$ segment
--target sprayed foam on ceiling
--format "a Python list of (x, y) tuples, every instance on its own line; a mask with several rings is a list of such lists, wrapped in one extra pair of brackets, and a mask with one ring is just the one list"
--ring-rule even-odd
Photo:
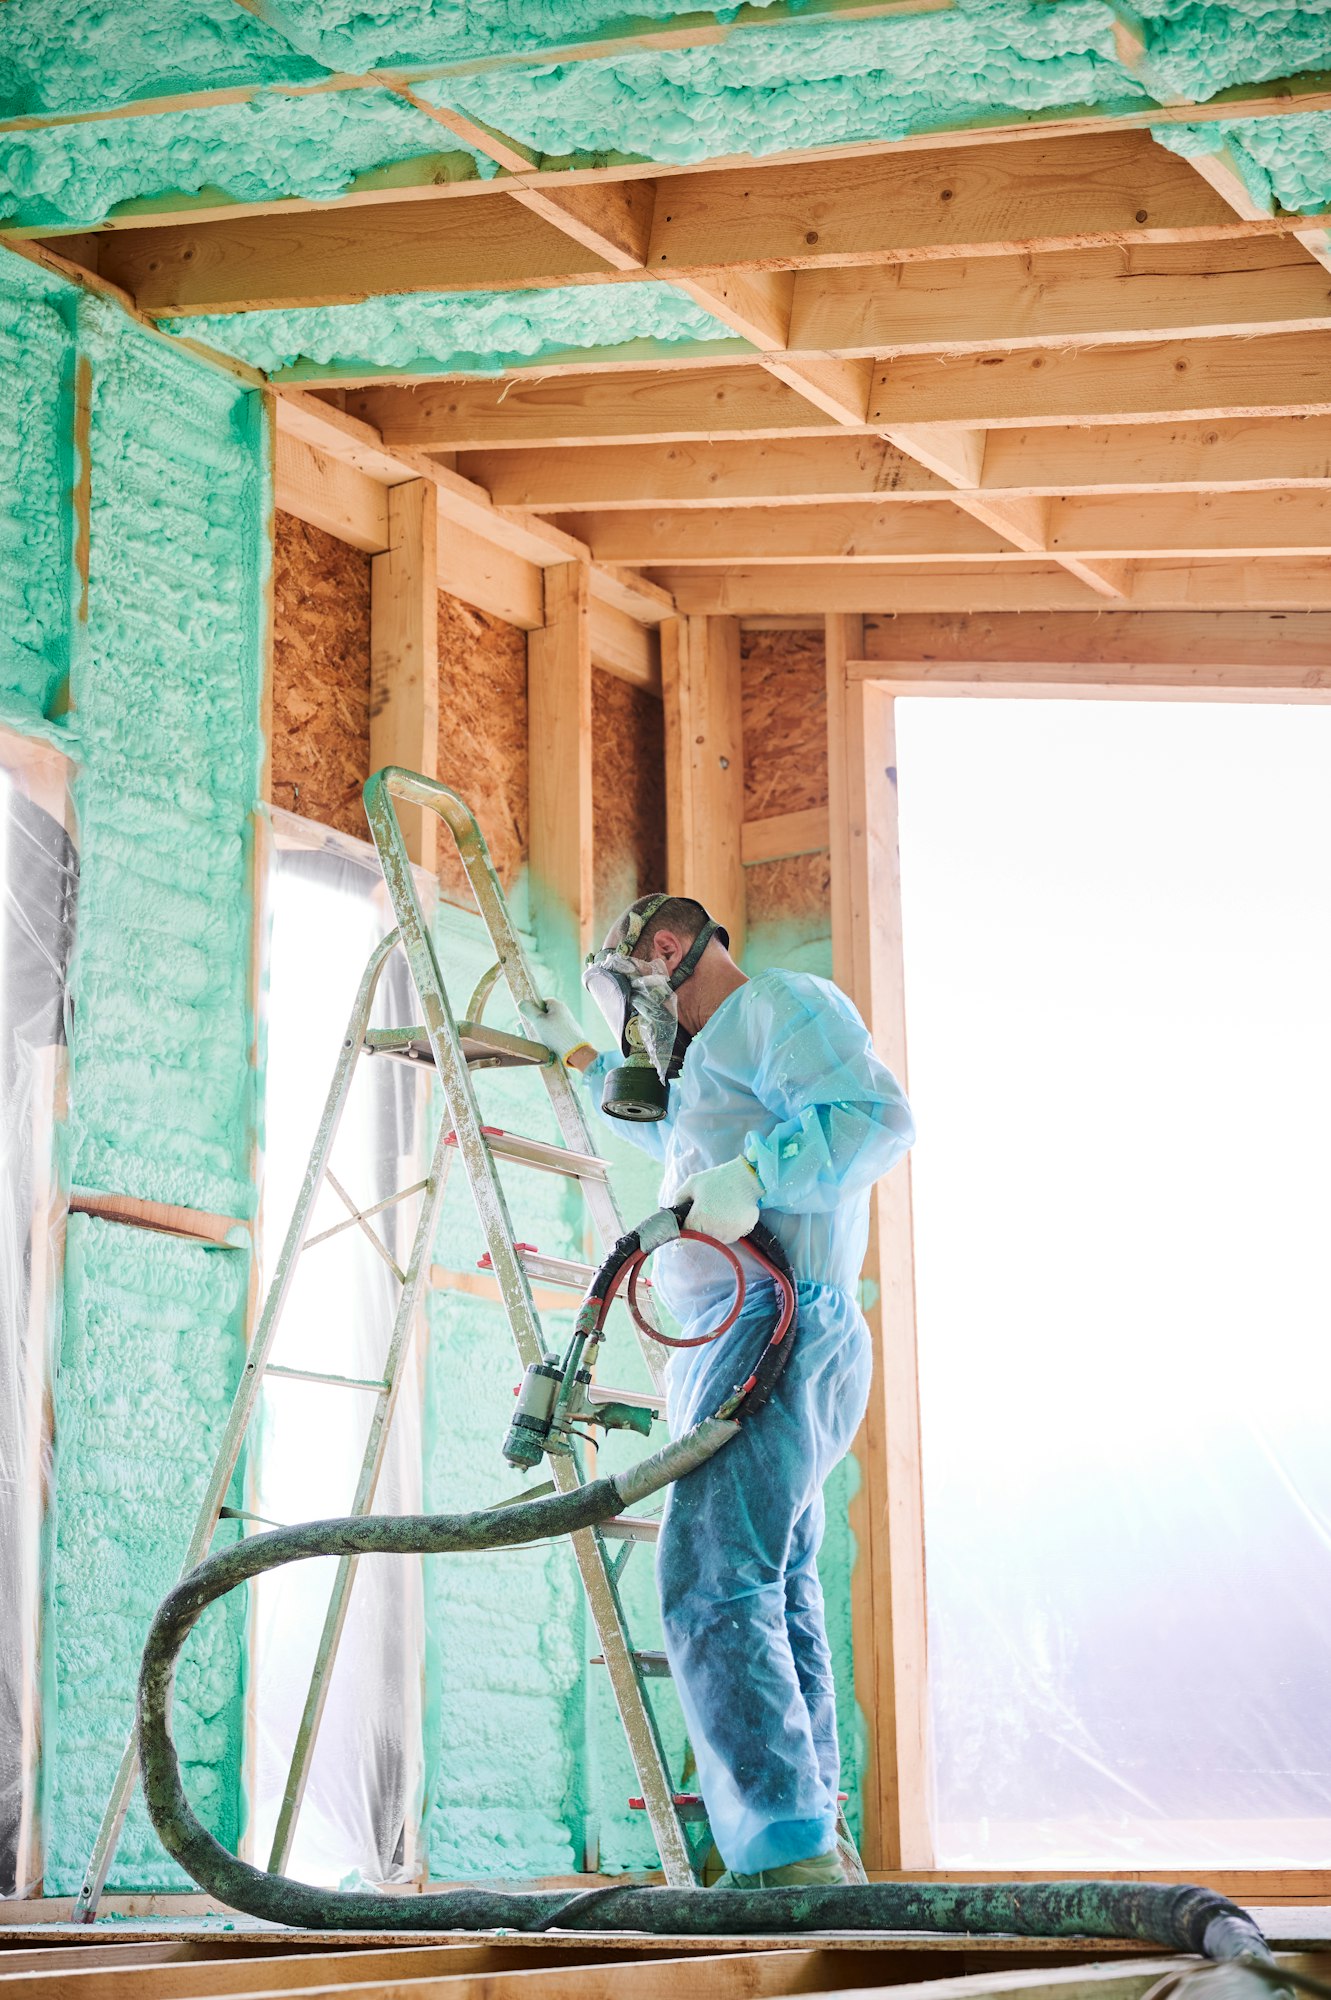
[(125, 203), (210, 190), (239, 202), (294, 197), (324, 201), (342, 194), (360, 174), (408, 160), (420, 160), (422, 179), (432, 168), (437, 179), (489, 178), (498, 171), (493, 161), (456, 141), (434, 120), (383, 89), (300, 94), (268, 93), (244, 102), (200, 110), (33, 129), (0, 136), (0, 219), (15, 224), (92, 227)]
[(1331, 58), (1331, 0), (1306, 0), (1299, 6), (1261, 4), (1263, 0), (1232, 0), (1227, 6), (1180, 4), (1180, 0), (1140, 0), (1136, 10), (1146, 19), (1146, 69), (1156, 93), (1171, 93), (1203, 102), (1230, 85), (1263, 81), (1325, 66)]
[(1263, 206), (1277, 205), (1293, 213), (1317, 212), (1331, 206), (1331, 113), (1318, 113), (1281, 119), (1227, 121), (1221, 124), (1187, 125), (1157, 128), (1152, 135), (1165, 147), (1186, 157), (1201, 157), (1224, 151), (1237, 168), (1254, 199)]
[(0, 43), (0, 117), (78, 112), (174, 92), (212, 90), (255, 84), (314, 82), (324, 73), (321, 65), (297, 53), (286, 40), (231, 0), (152, 0), (151, 7), (118, 4), (118, 0), (5, 0), (3, 37)]
[(350, 371), (384, 368), (410, 373), (496, 373), (561, 351), (614, 348), (633, 342), (736, 341), (739, 337), (673, 287), (656, 281), (504, 293), (411, 295), (376, 298), (344, 306), (196, 317), (165, 322), (167, 330), (204, 342), (272, 374), (307, 363)]
[(1100, 0), (1063, 0), (1061, 5), (982, 0), (946, 11), (785, 34), (749, 32), (714, 47), (629, 55), (611, 60), (498, 71), (421, 83), (421, 96), (455, 106), (550, 156), (626, 153), (679, 164), (745, 151), (755, 155), (871, 139), (896, 139), (922, 129), (992, 115), (997, 109), (1036, 110), (1058, 105), (1145, 102), (1146, 92), (1114, 59), (1113, 15)]

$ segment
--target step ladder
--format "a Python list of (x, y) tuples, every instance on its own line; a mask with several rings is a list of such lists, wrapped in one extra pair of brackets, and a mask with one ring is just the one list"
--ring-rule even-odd
[[(294, 1210), (258, 1321), (182, 1566), (184, 1576), (208, 1555), (219, 1521), (244, 1517), (226, 1501), (266, 1375), (343, 1386), (376, 1399), (350, 1513), (371, 1511), (452, 1159), (460, 1155), (486, 1240), (484, 1265), (495, 1277), (524, 1369), (547, 1350), (531, 1289), (532, 1280), (581, 1293), (593, 1274), (592, 1266), (541, 1254), (518, 1242), (497, 1164), (501, 1159), (568, 1176), (578, 1184), (601, 1246), (608, 1248), (624, 1230), (603, 1159), (595, 1151), (575, 1082), (544, 1045), (487, 1026), (481, 1017), (500, 976), (516, 1004), (540, 1000), (476, 819), (457, 794), (433, 780), (391, 766), (372, 777), (364, 790), (367, 814), (397, 925), (373, 950), (362, 976)], [(633, 1649), (616, 1584), (637, 1542), (655, 1538), (656, 1522), (625, 1516), (569, 1537), (666, 1879), (674, 1887), (695, 1883), (692, 1856), (643, 1680), (659, 1673), (658, 1656)], [(369, 1380), (281, 1366), (269, 1359), (301, 1254), (350, 1227), (364, 1231), (400, 1286), (382, 1376)], [(442, 1089), (445, 1111), (425, 1178), (363, 1209), (330, 1169), (330, 1156), (357, 1067), (366, 1058), (432, 1067)], [(496, 954), (496, 964), (471, 997), (466, 1018), (454, 1018), (405, 845), (395, 800), (436, 813), (451, 833)], [(339, 1560), (267, 1863), (273, 1873), (286, 1868), (354, 1579), (356, 1558)], [(513, 1135), (483, 1123), (471, 1079), (472, 1070), (518, 1066), (535, 1070), (549, 1094), (562, 1145)], [(130, 1736), (73, 1912), (75, 1922), (93, 1920), (139, 1775), (136, 1741)], [(373, 1004), (386, 964), (399, 948), (407, 960), (423, 1021), (402, 1028), (370, 1029)], [(417, 1193), (423, 1197), (406, 1266), (400, 1267), (371, 1225), (373, 1216)], [(663, 1350), (638, 1332), (654, 1394), (600, 1389), (600, 1398), (662, 1409)], [(310, 1235), (311, 1217), (325, 1183), (348, 1212), (332, 1226)], [(584, 1482), (580, 1460), (561, 1456), (551, 1462), (550, 1490), (571, 1491)]]

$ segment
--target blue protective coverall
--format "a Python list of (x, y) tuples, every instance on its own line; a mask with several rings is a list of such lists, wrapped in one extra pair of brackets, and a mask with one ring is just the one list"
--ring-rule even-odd
[[(773, 969), (731, 992), (690, 1044), (664, 1120), (654, 1124), (614, 1121), (612, 1129), (662, 1160), (661, 1202), (670, 1203), (689, 1174), (744, 1154), (760, 1177), (762, 1220), (782, 1241), (798, 1282), (798, 1321), (792, 1355), (768, 1405), (714, 1457), (667, 1492), (656, 1560), (666, 1647), (687, 1724), (714, 1840), (729, 1869), (749, 1874), (826, 1852), (833, 1846), (840, 1770), (833, 1683), (816, 1558), (824, 1528), (823, 1483), (849, 1446), (866, 1409), (871, 1367), (868, 1331), (854, 1295), (868, 1236), (868, 1190), (911, 1146), (915, 1129), (903, 1091), (873, 1049), (853, 1003), (824, 978)], [(744, 1379), (768, 1337), (776, 1309), (775, 1286), (741, 1248), (749, 1288), (742, 1317), (714, 1344), (672, 1353), (667, 1376), (669, 1429), (678, 1437)], [(715, 1251), (682, 1242), (657, 1252), (652, 1275), (665, 1304), (692, 1337), (721, 1321), (733, 1302), (733, 1274)], [(583, 1073), (598, 1107), (605, 1073), (623, 1058), (602, 1055)]]

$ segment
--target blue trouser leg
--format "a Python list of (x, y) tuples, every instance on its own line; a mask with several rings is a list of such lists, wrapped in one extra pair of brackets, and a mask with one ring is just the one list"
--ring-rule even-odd
[[(866, 1405), (870, 1365), (867, 1330), (851, 1295), (827, 1286), (800, 1284), (799, 1325), (787, 1367), (769, 1403), (716, 1456), (668, 1491), (656, 1559), (666, 1646), (691, 1740), (714, 1839), (729, 1868), (751, 1873), (824, 1852), (833, 1844), (838, 1774), (833, 1687), (815, 1560), (823, 1523), (821, 1490), (827, 1475), (849, 1446)], [(753, 1294), (737, 1326), (713, 1345), (671, 1362), (670, 1425), (676, 1435), (714, 1407), (751, 1366), (772, 1322), (773, 1298), (768, 1290)]]

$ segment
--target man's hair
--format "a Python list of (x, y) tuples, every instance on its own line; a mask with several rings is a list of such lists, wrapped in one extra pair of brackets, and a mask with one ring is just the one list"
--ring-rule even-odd
[(660, 931), (670, 931), (690, 944), (710, 918), (706, 909), (694, 899), (668, 896), (650, 917), (632, 946), (626, 946), (625, 941), (632, 918), (645, 912), (654, 900), (653, 895), (637, 899), (616, 921), (605, 939), (605, 949), (629, 949), (634, 957), (645, 960), (651, 957), (651, 947)]

